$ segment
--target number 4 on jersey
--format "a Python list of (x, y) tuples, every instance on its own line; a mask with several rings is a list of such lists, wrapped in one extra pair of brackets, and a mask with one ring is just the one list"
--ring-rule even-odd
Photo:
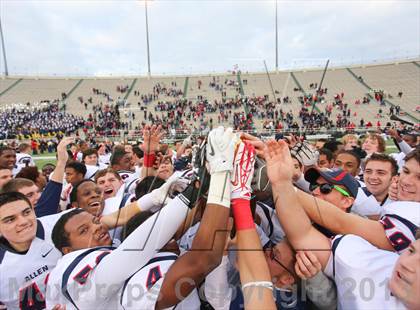
[(149, 290), (161, 277), (162, 279), (162, 274), (159, 266), (157, 266), (150, 269), (150, 270), (147, 277), (146, 284), (146, 288)]

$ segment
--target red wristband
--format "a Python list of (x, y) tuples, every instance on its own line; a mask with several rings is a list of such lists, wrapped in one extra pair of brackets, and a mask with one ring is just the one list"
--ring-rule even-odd
[(255, 224), (252, 215), (250, 207), (250, 201), (245, 199), (233, 199), (232, 202), (232, 209), (235, 221), (235, 226), (237, 231), (241, 230), (254, 229), (255, 229)]
[(144, 154), (143, 166), (146, 167), (153, 167), (154, 164), (156, 159), (156, 155), (153, 153), (149, 154)]

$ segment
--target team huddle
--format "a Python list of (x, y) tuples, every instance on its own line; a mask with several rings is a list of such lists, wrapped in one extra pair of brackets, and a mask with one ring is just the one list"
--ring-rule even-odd
[(57, 162), (39, 172), (23, 146), (17, 151), (7, 145), (0, 148), (0, 309), (276, 309), (420, 309), (420, 146), (416, 132), (403, 135), (394, 130), (388, 131), (400, 152), (386, 155), (383, 137), (376, 134), (366, 134), (362, 144), (354, 134), (343, 137), (342, 142), (318, 140), (314, 145), (299, 137), (276, 135), (275, 139), (267, 140), (221, 127), (211, 130), (208, 136), (190, 137), (175, 144), (174, 150), (162, 142), (163, 132), (160, 126), (144, 126), (143, 140), (140, 144), (75, 143), (74, 138), (64, 137), (57, 146)]

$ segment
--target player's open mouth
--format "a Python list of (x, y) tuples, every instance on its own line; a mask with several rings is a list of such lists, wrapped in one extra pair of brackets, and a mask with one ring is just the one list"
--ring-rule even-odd
[(94, 208), (99, 207), (101, 206), (99, 205), (101, 205), (99, 201), (96, 201), (91, 203), (87, 206)]
[(104, 194), (109, 195), (113, 193), (113, 189), (105, 189), (104, 192)]
[(98, 238), (100, 240), (104, 240), (109, 238), (109, 237), (108, 233), (104, 232), (100, 234)]

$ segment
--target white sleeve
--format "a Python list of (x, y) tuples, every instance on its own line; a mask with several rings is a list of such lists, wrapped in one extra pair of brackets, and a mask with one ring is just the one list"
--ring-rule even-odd
[(410, 152), (414, 149), (412, 148), (408, 145), (408, 143), (403, 140), (402, 141), (398, 143), (399, 148), (400, 147), (401, 152), (403, 152), (405, 154), (411, 153)]
[(357, 195), (351, 209), (351, 212), (363, 216), (375, 215), (379, 215), (381, 212), (382, 208), (379, 203), (373, 195), (367, 195), (361, 187), (360, 188), (359, 186)]
[(102, 285), (118, 290), (123, 282), (144, 265), (171, 239), (179, 227), (185, 219), (189, 209), (180, 199), (176, 197), (163, 209), (149, 218), (134, 231), (117, 249), (113, 250), (111, 254), (107, 255), (95, 269), (92, 275), (92, 279), (95, 284)]
[(210, 304), (215, 310), (220, 310), (229, 309), (231, 301), (232, 294), (232, 290), (229, 285), (228, 281), (227, 274), (229, 263), (228, 256), (223, 256), (222, 260), (220, 265), (207, 275), (205, 282), (205, 295), (207, 300)]

